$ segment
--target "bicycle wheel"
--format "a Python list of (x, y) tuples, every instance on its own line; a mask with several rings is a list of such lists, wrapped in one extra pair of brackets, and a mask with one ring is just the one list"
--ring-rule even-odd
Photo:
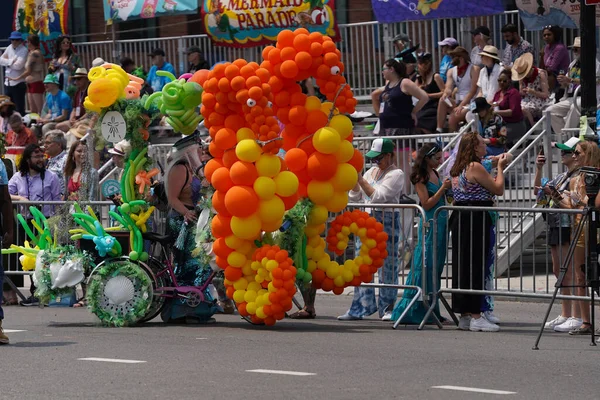
[[(162, 287), (173, 286), (169, 275), (164, 274), (159, 276), (159, 273), (164, 270), (164, 267), (159, 260), (151, 256), (145, 265), (152, 272), (152, 283), (154, 292), (156, 292), (156, 289)], [(154, 293), (152, 302), (148, 311), (140, 322), (144, 322), (151, 321), (161, 313), (166, 301), (165, 297), (159, 294)]]
[(90, 310), (106, 325), (120, 327), (138, 324), (147, 313), (152, 303), (153, 297), (153, 288), (152, 279), (145, 268), (125, 258), (106, 260), (97, 266), (90, 276), (87, 297)]

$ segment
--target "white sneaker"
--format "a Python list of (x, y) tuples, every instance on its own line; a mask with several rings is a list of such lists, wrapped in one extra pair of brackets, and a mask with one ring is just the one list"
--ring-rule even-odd
[(392, 319), (392, 312), (387, 311), (381, 319), (383, 321), (391, 321)]
[(545, 329), (552, 329), (555, 327), (564, 323), (568, 320), (568, 318), (561, 315), (550, 321), (545, 324)]
[(354, 316), (350, 314), (348, 313), (350, 312), (346, 312), (346, 313), (342, 315), (337, 317), (338, 320), (346, 321), (357, 320), (361, 320), (364, 318), (360, 317)]
[(487, 320), (493, 324), (498, 324), (500, 323), (500, 319), (492, 312), (494, 311), (487, 311), (483, 313), (483, 315)]
[(578, 329), (583, 324), (583, 320), (579, 318), (569, 317), (565, 322), (559, 325), (555, 326), (554, 327), (554, 331), (559, 332), (569, 332), (573, 330)]
[(500, 330), (500, 327), (497, 325), (492, 323), (483, 317), (477, 318), (479, 319), (472, 318), (470, 322), (470, 326), (469, 330), (475, 332), (479, 331), (484, 332), (496, 332)]
[(458, 327), (457, 329), (460, 330), (468, 331), (470, 329), (470, 325), (472, 317), (470, 316), (462, 316), (461, 318), (460, 316)]

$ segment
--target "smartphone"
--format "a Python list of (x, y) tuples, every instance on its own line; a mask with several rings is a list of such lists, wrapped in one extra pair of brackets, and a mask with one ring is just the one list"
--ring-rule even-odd
[(544, 153), (544, 147), (542, 146), (540, 146), (539, 155), (542, 155), (543, 157)]

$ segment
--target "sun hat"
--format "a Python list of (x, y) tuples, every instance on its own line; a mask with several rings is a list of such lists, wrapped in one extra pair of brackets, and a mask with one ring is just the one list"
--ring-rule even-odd
[(13, 31), (10, 35), (8, 39), (9, 40), (23, 40), (23, 38), (21, 33), (17, 31)]
[(500, 60), (498, 56), (498, 49), (494, 46), (490, 45), (486, 45), (483, 50), (483, 51), (479, 53), (479, 56), (484, 56), (492, 58), (499, 61)]
[(572, 151), (574, 150), (576, 146), (580, 141), (579, 137), (572, 137), (563, 144), (564, 143), (557, 143), (556, 142), (555, 147), (566, 151)]
[(568, 48), (581, 48), (581, 41), (580, 37), (575, 37), (574, 40), (573, 45)]
[(382, 154), (393, 153), (394, 151), (394, 143), (390, 139), (384, 138), (379, 138), (374, 140), (373, 141), (371, 147), (369, 151), (366, 155), (367, 158), (376, 158)]
[(125, 157), (124, 156), (131, 151), (131, 146), (129, 142), (130, 141), (124, 140), (115, 144), (114, 147), (108, 150), (108, 153)]
[(443, 41), (438, 42), (438, 46), (448, 46), (453, 47), (458, 46), (459, 43), (458, 42), (455, 38), (451, 37), (448, 37), (442, 40)]
[(448, 53), (451, 57), (455, 57), (456, 56), (461, 57), (461, 56), (467, 59), (468, 60), (470, 60), (470, 54), (464, 47), (460, 46), (457, 47)]
[(85, 135), (87, 131), (90, 127), (84, 124), (80, 124), (75, 127), (71, 128), (68, 132), (78, 139), (82, 139)]
[(533, 55), (530, 53), (526, 53), (521, 56), (515, 60), (511, 70), (512, 80), (515, 81), (519, 81), (525, 78), (529, 73), (533, 65)]
[(105, 65), (105, 60), (99, 56), (92, 61), (92, 67), (98, 67), (103, 65), (104, 63)]
[(59, 81), (57, 77), (56, 76), (52, 74), (47, 74), (43, 82), (45, 84), (54, 84), (59, 85)]
[(71, 78), (73, 78), (88, 77), (88, 70), (85, 68), (77, 68), (75, 72)]

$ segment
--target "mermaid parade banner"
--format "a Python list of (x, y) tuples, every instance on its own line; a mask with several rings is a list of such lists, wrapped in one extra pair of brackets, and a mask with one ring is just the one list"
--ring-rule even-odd
[[(569, 28), (578, 29), (580, 20), (580, 0), (517, 0), (516, 3), (519, 13), (526, 30), (542, 30), (545, 26), (552, 25), (557, 25), (564, 28)], [(600, 7), (596, 7), (596, 25), (600, 25)]]
[(162, 16), (168, 16), (182, 14), (191, 14), (196, 13), (199, 7), (199, 0), (102, 0), (104, 3), (104, 14), (105, 20), (109, 23), (123, 21), (130, 19), (151, 18)]
[(334, 41), (338, 41), (340, 36), (335, 19), (335, 9), (334, 0), (204, 0), (202, 11), (205, 30), (215, 44), (233, 47), (253, 47), (271, 43), (275, 41), (277, 36), (282, 30), (303, 27), (312, 32), (318, 32), (331, 37)]
[(446, 18), (455, 18), (499, 14), (504, 12), (504, 4), (503, 0), (479, 0), (475, 1), (457, 0), (372, 0), (372, 7), (378, 21), (382, 23), (393, 23), (414, 20)]
[(44, 56), (48, 60), (52, 58), (53, 48), (55, 39), (67, 33), (67, 27), (69, 4), (69, 0), (18, 0), (16, 4), (14, 22), (14, 29), (22, 33), (24, 38), (31, 34), (36, 34), (40, 37), (41, 45), (41, 50)]

